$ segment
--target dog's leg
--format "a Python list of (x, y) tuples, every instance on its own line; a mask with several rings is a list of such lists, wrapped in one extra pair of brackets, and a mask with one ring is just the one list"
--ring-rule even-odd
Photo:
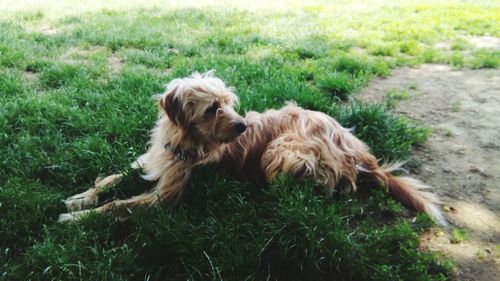
[(353, 159), (328, 142), (321, 139), (311, 140), (306, 140), (294, 134), (285, 134), (272, 141), (263, 154), (261, 164), (268, 181), (272, 181), (275, 177), (281, 173), (287, 173), (300, 178), (308, 177), (312, 178), (319, 184), (325, 187), (326, 195), (331, 196), (336, 186), (341, 180), (346, 183), (346, 187), (356, 190), (356, 186), (357, 170)]
[(98, 201), (99, 194), (115, 186), (120, 182), (123, 177), (123, 174), (114, 174), (103, 179), (99, 178), (96, 179), (94, 188), (91, 188), (82, 193), (74, 195), (66, 199), (64, 202), (69, 212), (83, 210), (96, 205)]
[(287, 173), (299, 177), (311, 176), (315, 177), (318, 169), (318, 159), (313, 148), (309, 146), (297, 136), (292, 134), (287, 134), (281, 136), (270, 143), (264, 152), (261, 161), (261, 167), (263, 168), (267, 181), (272, 182), (280, 173)]
[(101, 213), (112, 213), (119, 218), (128, 218), (134, 208), (140, 206), (151, 206), (163, 201), (176, 201), (182, 193), (186, 182), (189, 178), (191, 171), (191, 166), (186, 164), (182, 161), (173, 161), (158, 180), (156, 187), (150, 192), (135, 196), (125, 200), (116, 200), (105, 204), (97, 208), (61, 214), (59, 217), (59, 222), (68, 222), (76, 220), (85, 216), (92, 212)]
[[(83, 210), (96, 205), (98, 202), (99, 193), (100, 194), (116, 186), (123, 178), (123, 174), (114, 174), (104, 178), (99, 177), (95, 179), (94, 188), (89, 189), (84, 192), (74, 195), (66, 199), (64, 202), (69, 212), (71, 212)], [(130, 165), (132, 169), (141, 169), (148, 155), (146, 153)]]
[(159, 195), (153, 192), (135, 196), (131, 198), (124, 200), (116, 200), (105, 204), (97, 208), (84, 210), (61, 214), (59, 217), (58, 221), (62, 223), (74, 221), (86, 216), (94, 212), (97, 213), (106, 213), (111, 212), (120, 219), (124, 219), (130, 216), (134, 207), (141, 205), (145, 205), (150, 206), (155, 204), (161, 199)]

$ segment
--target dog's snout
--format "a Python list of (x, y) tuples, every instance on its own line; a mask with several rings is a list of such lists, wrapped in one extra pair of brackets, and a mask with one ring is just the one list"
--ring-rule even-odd
[(238, 122), (235, 126), (235, 127), (238, 132), (239, 133), (241, 134), (242, 133), (247, 129), (247, 125), (243, 122)]

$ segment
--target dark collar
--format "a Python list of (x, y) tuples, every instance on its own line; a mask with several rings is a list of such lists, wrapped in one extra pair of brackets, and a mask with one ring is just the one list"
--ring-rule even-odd
[(175, 155), (177, 159), (183, 161), (188, 160), (188, 158), (194, 159), (195, 157), (195, 153), (191, 151), (185, 150), (178, 147), (172, 147), (170, 143), (168, 143), (164, 145), (164, 148)]

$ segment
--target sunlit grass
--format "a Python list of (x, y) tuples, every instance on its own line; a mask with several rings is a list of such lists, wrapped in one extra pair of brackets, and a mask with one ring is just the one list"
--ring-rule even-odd
[(470, 60), (470, 67), (473, 68), (496, 68), (500, 66), (500, 51), (498, 50), (493, 50), (483, 49), (485, 50), (480, 50), (476, 51), (472, 54), (472, 58)]

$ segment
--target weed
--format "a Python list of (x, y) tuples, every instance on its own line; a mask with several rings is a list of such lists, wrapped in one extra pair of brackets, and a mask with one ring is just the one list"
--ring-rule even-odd
[(445, 127), (441, 127), (440, 130), (446, 138), (447, 137), (451, 137), (455, 135), (453, 131), (449, 128)]
[(454, 52), (450, 55), (449, 60), (449, 64), (456, 67), (463, 67), (465, 64), (465, 58), (463, 54), (459, 52)]
[(410, 82), (407, 86), (409, 90), (417, 90), (418, 88), (417, 84), (414, 82)]
[(494, 50), (483, 49), (474, 52), (468, 63), (469, 64), (471, 68), (475, 69), (482, 68), (497, 68), (500, 64), (500, 51)]
[(483, 249), (478, 249), (475, 254), (476, 257), (480, 260), (484, 260), (488, 255), (487, 251)]
[(459, 101), (453, 101), (451, 104), (451, 111), (454, 112), (460, 112), (462, 108), (461, 102)]
[(452, 243), (457, 244), (462, 242), (466, 240), (468, 240), (468, 233), (463, 229), (458, 228), (454, 228), (452, 231), (450, 240), (451, 242)]
[(407, 91), (403, 90), (391, 89), (386, 93), (386, 97), (385, 102), (387, 107), (390, 108), (394, 108), (399, 101), (406, 100), (410, 98), (410, 94)]

